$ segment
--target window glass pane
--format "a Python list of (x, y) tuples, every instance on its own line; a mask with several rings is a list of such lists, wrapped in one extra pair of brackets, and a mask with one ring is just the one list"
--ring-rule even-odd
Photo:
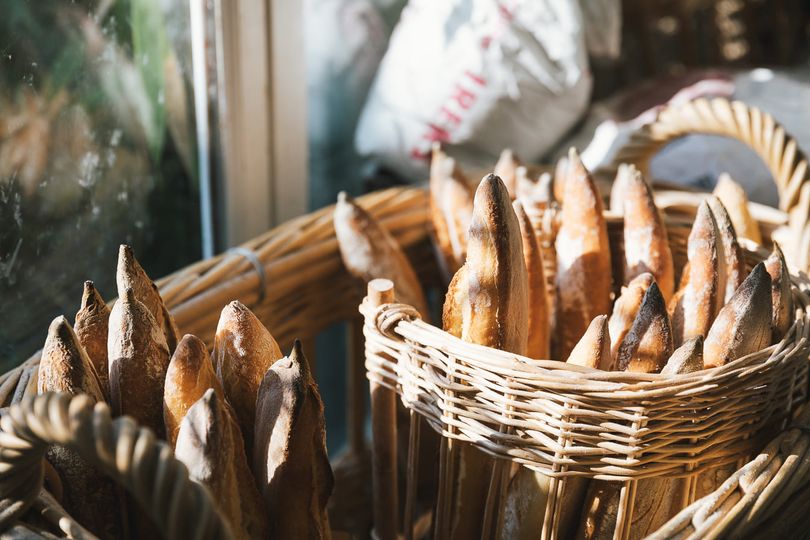
[(181, 0), (113, 0), (55, 1), (4, 0), (0, 28), (0, 315), (0, 371), (22, 360), (42, 346), (50, 319), (62, 313), (71, 318), (78, 308), (84, 279), (92, 279), (107, 301), (116, 295), (114, 277), (118, 244), (130, 243), (151, 276), (161, 276), (200, 257), (200, 231), (191, 81), (188, 4)]

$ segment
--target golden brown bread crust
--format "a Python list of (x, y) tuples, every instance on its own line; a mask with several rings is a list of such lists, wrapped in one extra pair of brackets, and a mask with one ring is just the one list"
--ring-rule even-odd
[(647, 290), (630, 331), (626, 335), (619, 348), (617, 356), (617, 366), (620, 371), (626, 371), (646, 373), (657, 373), (663, 368), (673, 351), (673, 339), (671, 325), (666, 308), (666, 304), (657, 283), (653, 282)]
[(704, 340), (702, 336), (698, 336), (688, 340), (671, 354), (660, 374), (675, 375), (695, 372), (703, 369), (703, 348)]
[(725, 256), (719, 230), (707, 202), (703, 201), (699, 206), (693, 226), (689, 236), (687, 249), (689, 269), (685, 284), (671, 302), (671, 318), (674, 336), (675, 346), (679, 346), (685, 341), (693, 337), (707, 335), (714, 319), (724, 304), (725, 284), (726, 275)]
[(283, 357), (280, 348), (271, 334), (251, 311), (238, 301), (233, 301), (223, 308), (216, 331), (213, 355), (217, 377), (222, 385), (226, 397), (234, 409), (245, 443), (245, 449), (252, 449), (256, 410), (256, 402), (258, 391), (265, 373), (275, 362)]
[(708, 196), (706, 200), (714, 217), (719, 230), (726, 262), (726, 286), (723, 303), (728, 302), (745, 278), (745, 264), (742, 249), (738, 242), (736, 233), (726, 208), (716, 196)]
[(757, 222), (753, 219), (748, 210), (748, 199), (744, 189), (731, 178), (727, 173), (723, 173), (719, 177), (716, 185), (713, 194), (718, 197), (728, 211), (730, 217), (737, 235), (751, 240), (758, 243), (762, 243), (761, 233)]
[(465, 309), (465, 305), (468, 301), (468, 291), (466, 273), (466, 266), (462, 266), (453, 277), (447, 291), (443, 308), (442, 321), (444, 330), (454, 336), (460, 338), (462, 333), (463, 321), (463, 314)]
[(232, 431), (227, 444), (234, 449), (229, 458), (232, 464), (241, 503), (242, 522), (250, 537), (264, 537), (266, 533), (266, 517), (256, 483), (251, 472), (244, 444), (244, 439), (233, 409), (226, 400), (224, 391), (214, 372), (212, 363), (204, 343), (193, 335), (187, 334), (179, 342), (168, 368), (164, 390), (164, 419), (166, 426), (167, 440), (173, 448), (176, 443), (181, 423), (192, 406), (204, 397), (205, 391), (212, 389), (216, 395), (217, 403), (222, 409), (222, 421)]
[(462, 338), (466, 341), (519, 354), (525, 354), (527, 341), (528, 311), (527, 276), (524, 262), (520, 227), (504, 184), (495, 175), (488, 175), (481, 182), (476, 192), (472, 223), (470, 229), (466, 270), (468, 300), (463, 318)]
[(772, 313), (771, 278), (765, 268), (764, 263), (758, 263), (731, 299), (718, 315), (706, 337), (704, 345), (704, 364), (707, 368), (721, 366), (741, 357), (769, 346), (771, 342), (771, 325)]
[[(651, 273), (642, 273), (622, 288), (621, 294), (614, 304), (612, 313), (608, 324), (610, 336), (611, 355), (615, 363), (617, 358), (619, 347), (632, 326), (647, 290), (655, 280)], [(612, 369), (609, 365), (608, 370)]]
[(290, 356), (276, 363), (266, 374), (262, 382), (257, 402), (256, 427), (253, 468), (268, 514), (271, 538), (325, 538), (329, 536), (326, 505), (333, 488), (334, 479), (326, 452), (323, 407), (317, 387), (312, 378), (299, 341), (296, 341)]
[(116, 279), (119, 298), (123, 296), (126, 289), (131, 289), (136, 299), (145, 305), (162, 331), (170, 353), (173, 352), (179, 339), (179, 333), (172, 317), (162, 300), (157, 287), (149, 277), (136, 259), (131, 247), (127, 245), (120, 245)]
[(772, 280), (772, 320), (773, 334), (772, 339), (775, 341), (780, 340), (786, 335), (793, 323), (794, 315), (794, 307), (788, 267), (781, 249), (775, 242), (773, 251), (765, 262), (765, 266)]
[(611, 187), (610, 200), (609, 208), (611, 212), (620, 215), (624, 214), (624, 199), (628, 183), (637, 170), (634, 165), (624, 163), (619, 165), (615, 179)]
[(674, 292), (674, 269), (672, 255), (665, 226), (658, 210), (655, 205), (652, 191), (638, 170), (631, 165), (622, 184), (622, 193), (624, 217), (624, 281), (628, 282), (640, 274), (647, 272), (652, 273), (665, 300), (668, 301)]
[(213, 389), (221, 400), (225, 399), (225, 394), (219, 381), (216, 377), (212, 363), (205, 345), (201, 340), (187, 333), (180, 341), (172, 357), (167, 370), (164, 388), (163, 411), (167, 442), (174, 448), (181, 422), (192, 405), (198, 401), (209, 388)]
[(415, 271), (395, 239), (367, 212), (354, 202), (345, 192), (340, 192), (334, 212), (334, 226), (343, 262), (350, 274), (366, 283), (374, 279), (384, 278), (391, 280), (394, 284), (398, 300), (416, 308), (424, 318), (429, 318), (429, 312), (423, 290)]
[(519, 223), (524, 258), (527, 276), (528, 294), (528, 333), (526, 353), (530, 358), (545, 359), (550, 358), (550, 312), (542, 254), (533, 226), (524, 208), (520, 201), (516, 201), (512, 204)]
[(506, 148), (501, 153), (492, 173), (501, 178), (512, 200), (516, 199), (517, 191), (517, 168), (524, 165), (512, 149)]
[[(63, 490), (61, 501), (66, 510), (92, 532), (103, 538), (121, 537), (122, 532), (120, 503), (114, 483), (71, 449), (54, 445), (47, 450), (46, 457), (58, 473)], [(38, 372), (37, 393), (56, 391), (73, 395), (84, 393), (97, 402), (103, 401), (103, 396), (94, 367), (79, 342), (77, 337), (64, 317), (58, 317), (51, 323), (43, 350)]]
[(576, 153), (572, 148), (569, 159), (562, 212), (561, 227), (556, 239), (557, 275), (556, 327), (560, 342), (558, 358), (567, 358), (579, 339), (583, 335), (589, 324), (597, 315), (610, 313), (611, 271), (610, 250), (602, 203), (597, 187)]
[(454, 274), (464, 262), (466, 255), (467, 234), (472, 213), (474, 190), (455, 161), (442, 151), (440, 146), (437, 142), (433, 148), (429, 182), (430, 198), (430, 207), (434, 238), (443, 266), (448, 274)]
[(109, 321), (108, 355), (109, 361), (110, 398), (113, 415), (117, 416), (125, 414), (133, 417), (143, 426), (151, 428), (159, 438), (165, 438), (163, 418), (163, 395), (165, 375), (170, 359), (169, 350), (163, 333), (154, 318), (144, 304), (137, 300), (132, 289), (126, 289), (113, 307)]
[(94, 286), (93, 281), (85, 281), (81, 306), (75, 317), (74, 329), (79, 342), (86, 352), (97, 373), (101, 390), (106, 400), (109, 396), (109, 384), (107, 348), (108, 328), (110, 310)]
[(593, 369), (611, 370), (612, 360), (610, 351), (611, 347), (611, 341), (609, 335), (608, 319), (606, 315), (598, 315), (591, 323), (585, 333), (572, 351), (565, 363), (595, 368)]

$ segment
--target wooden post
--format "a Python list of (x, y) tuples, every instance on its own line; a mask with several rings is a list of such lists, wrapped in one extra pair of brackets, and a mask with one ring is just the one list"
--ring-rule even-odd
[[(397, 438), (396, 413), (396, 392), (372, 381), (370, 385), (372, 434), (372, 451), (373, 538), (380, 540), (397, 540), (398, 531)], [(394, 285), (390, 280), (376, 279), (369, 282), (367, 300), (374, 307), (394, 302)]]

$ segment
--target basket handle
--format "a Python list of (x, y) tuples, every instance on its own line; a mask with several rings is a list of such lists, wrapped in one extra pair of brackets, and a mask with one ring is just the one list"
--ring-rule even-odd
[[(47, 393), (25, 398), (5, 411), (0, 419), (0, 531), (8, 529), (38, 498), (43, 483), (44, 455), (49, 445), (56, 444), (68, 447), (123, 486), (147, 512), (165, 538), (223, 539), (232, 537), (229, 528), (215, 508), (211, 496), (205, 487), (189, 478), (186, 466), (175, 458), (171, 448), (164, 442), (157, 440), (151, 430), (140, 427), (128, 416), (112, 420), (109, 406), (105, 403), (95, 403), (86, 395), (72, 396), (60, 393)], [(75, 522), (59, 525), (77, 529)]]
[[(676, 139), (692, 134), (708, 134), (725, 136), (744, 143), (757, 153), (769, 169), (779, 192), (779, 208), (786, 212), (798, 205), (803, 186), (810, 185), (810, 172), (808, 168), (808, 160), (795, 141), (771, 115), (741, 102), (719, 98), (709, 99), (701, 98), (681, 104), (668, 106), (661, 110), (655, 120), (632, 133), (628, 141), (615, 155), (610, 165), (605, 168), (605, 173), (616, 172), (620, 163), (632, 163), (648, 173), (650, 159), (667, 144)], [(808, 210), (799, 217), (803, 229), (808, 220)]]

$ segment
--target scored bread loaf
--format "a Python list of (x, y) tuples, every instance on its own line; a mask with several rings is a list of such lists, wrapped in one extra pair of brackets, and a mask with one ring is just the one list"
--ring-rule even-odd
[[(63, 492), (61, 502), (68, 512), (94, 534), (102, 538), (118, 538), (122, 536), (121, 505), (114, 483), (77, 454), (74, 450), (55, 444), (47, 450), (46, 457), (58, 473)], [(39, 365), (37, 385), (37, 393), (61, 392), (73, 395), (86, 394), (96, 402), (104, 401), (97, 374), (91, 362), (65, 317), (57, 317), (50, 325)]]
[(107, 341), (110, 310), (94, 286), (93, 281), (85, 281), (80, 310), (75, 315), (74, 329), (79, 342), (87, 354), (97, 373), (101, 389), (105, 399), (109, 399), (109, 385)]
[(517, 194), (517, 168), (524, 165), (512, 149), (506, 148), (501, 153), (498, 160), (494, 166), (493, 173), (503, 181), (511, 198), (514, 200)]
[(674, 291), (674, 266), (666, 229), (660, 214), (655, 204), (652, 191), (640, 172), (632, 165), (626, 169), (621, 188), (621, 197), (623, 202), (624, 224), (623, 228), (624, 246), (624, 282), (628, 282), (643, 273), (651, 272), (666, 302), (670, 299)]
[(155, 283), (151, 280), (135, 257), (132, 248), (127, 245), (120, 245), (116, 276), (116, 280), (119, 298), (123, 296), (126, 289), (132, 289), (135, 298), (146, 306), (164, 335), (170, 353), (173, 352), (179, 339), (179, 333), (173, 319), (165, 305)]
[[(236, 486), (240, 500), (241, 524), (239, 528), (245, 529), (250, 537), (261, 537), (265, 535), (267, 526), (263, 505), (250, 469), (242, 435), (235, 413), (226, 400), (224, 391), (216, 376), (205, 344), (197, 337), (187, 334), (179, 342), (168, 368), (164, 390), (164, 417), (168, 442), (173, 448), (177, 444), (180, 428), (190, 409), (196, 404), (200, 409), (192, 426), (209, 426), (205, 421), (216, 421), (216, 425), (210, 423), (208, 436), (221, 444), (230, 464), (224, 474), (235, 475)], [(195, 448), (184, 454), (204, 461), (212, 450), (208, 448)], [(209, 389), (215, 393), (216, 403), (210, 397), (201, 402)], [(217, 432), (224, 427), (232, 432), (228, 436)], [(194, 434), (190, 438), (187, 442), (194, 442)]]
[(527, 356), (538, 359), (545, 359), (550, 357), (550, 309), (541, 248), (529, 217), (520, 201), (515, 201), (513, 205), (520, 229), (523, 253), (527, 275), (528, 313), (528, 334), (526, 352)]
[(443, 329), (447, 332), (456, 337), (460, 338), (462, 334), (463, 320), (463, 315), (468, 298), (469, 289), (466, 274), (466, 265), (463, 265), (454, 275), (448, 287), (443, 307), (442, 318)]
[(213, 354), (217, 377), (221, 384), (227, 399), (234, 409), (245, 443), (245, 448), (250, 452), (253, 447), (257, 396), (262, 379), (269, 368), (283, 356), (277, 343), (271, 334), (250, 310), (240, 302), (232, 301), (222, 310), (216, 331)]
[(557, 358), (567, 358), (570, 353), (591, 322), (597, 315), (610, 313), (611, 271), (610, 250), (601, 197), (592, 178), (582, 163), (576, 151), (572, 149), (569, 154), (562, 211), (561, 226), (556, 239), (557, 269), (556, 335), (559, 340)]
[(612, 363), (611, 348), (608, 319), (607, 315), (598, 315), (591, 323), (583, 336), (574, 348), (565, 363), (605, 370), (609, 370)]
[(703, 369), (703, 350), (704, 340), (702, 336), (697, 336), (684, 342), (679, 348), (674, 351), (661, 371), (661, 374), (670, 375), (684, 374), (699, 371)]
[(616, 359), (617, 369), (621, 371), (648, 373), (656, 373), (660, 371), (673, 351), (673, 339), (671, 325), (663, 296), (656, 282), (653, 282), (646, 291), (631, 329), (626, 335), (619, 347)]
[(679, 346), (685, 341), (693, 337), (706, 335), (715, 317), (724, 304), (726, 270), (725, 255), (719, 230), (708, 204), (704, 199), (698, 208), (695, 220), (688, 239), (687, 250), (689, 268), (685, 270), (680, 289), (672, 299), (670, 308), (675, 346)]
[(326, 451), (323, 405), (316, 385), (312, 378), (299, 341), (296, 341), (289, 356), (278, 361), (268, 370), (262, 381), (257, 400), (253, 470), (263, 497), (268, 517), (271, 538), (328, 538), (330, 534), (326, 512), (326, 504), (333, 488), (334, 479)]
[(748, 199), (745, 190), (737, 183), (732, 178), (729, 174), (723, 173), (719, 177), (713, 192), (720, 200), (728, 211), (730, 217), (737, 235), (746, 238), (760, 244), (762, 243), (761, 233), (758, 224), (749, 213), (748, 206)]
[(731, 299), (723, 308), (712, 325), (705, 339), (703, 354), (705, 368), (724, 365), (743, 356), (760, 350), (770, 345), (771, 339), (772, 302), (771, 279), (763, 263), (758, 263)]
[(415, 307), (424, 318), (429, 318), (429, 312), (425, 296), (415, 271), (395, 239), (384, 227), (344, 192), (340, 192), (334, 212), (334, 225), (342, 260), (349, 273), (366, 283), (374, 279), (382, 278), (391, 280), (394, 284), (398, 300)]
[(431, 219), (433, 226), (433, 234), (440, 261), (447, 275), (453, 275), (464, 262), (466, 256), (467, 236), (472, 213), (474, 190), (454, 159), (447, 156), (437, 142), (433, 147), (429, 182)]
[(169, 350), (163, 332), (146, 306), (137, 300), (132, 289), (128, 288), (113, 306), (109, 321), (108, 352), (111, 408), (114, 416), (129, 415), (136, 419), (140, 424), (153, 430), (159, 438), (165, 438), (163, 418), (163, 397), (164, 381), (170, 358)]
[[(615, 363), (618, 356), (618, 350), (632, 326), (647, 290), (654, 282), (654, 277), (649, 273), (644, 273), (637, 276), (621, 289), (621, 294), (614, 304), (612, 313), (608, 323), (610, 338), (611, 355)], [(610, 365), (601, 368), (609, 371), (613, 369)]]
[(774, 242), (774, 247), (772, 252), (765, 262), (765, 267), (772, 280), (772, 305), (773, 313), (772, 317), (773, 341), (780, 340), (786, 335), (793, 323), (794, 315), (794, 307), (788, 268), (784, 255), (778, 244)]
[(724, 205), (717, 197), (712, 195), (706, 199), (715, 219), (723, 246), (726, 263), (726, 286), (723, 303), (728, 302), (745, 278), (746, 272), (742, 249), (739, 245), (734, 227)]
[(620, 215), (624, 215), (624, 199), (628, 184), (631, 178), (635, 174), (636, 170), (634, 165), (622, 163), (618, 168), (617, 173), (611, 188), (609, 209), (613, 213)]
[[(527, 274), (523, 254), (520, 226), (504, 184), (497, 176), (490, 174), (483, 179), (476, 191), (466, 261), (462, 271), (455, 276), (448, 294), (443, 316), (445, 327), (450, 332), (457, 331), (459, 318), (457, 311), (461, 307), (461, 338), (466, 341), (521, 354), (526, 353), (528, 320)], [(453, 538), (467, 538), (481, 534), (485, 519), (485, 511), (494, 509), (486, 504), (490, 483), (500, 486), (500, 479), (493, 478), (493, 460), (471, 445), (455, 442), (441, 466), (440, 476), (453, 476), (448, 514), (451, 518), (446, 536)], [(493, 504), (497, 503), (497, 494), (494, 495)]]

